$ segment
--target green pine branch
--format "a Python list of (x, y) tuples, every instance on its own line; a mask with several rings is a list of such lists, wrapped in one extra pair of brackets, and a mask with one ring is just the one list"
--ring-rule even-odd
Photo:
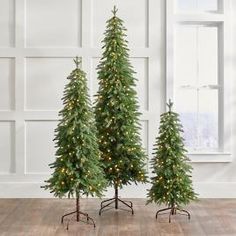
[(117, 17), (117, 9), (115, 6), (112, 12), (113, 15), (107, 22), (106, 30), (104, 35), (103, 44), (103, 55), (97, 68), (98, 72), (99, 90), (96, 96), (96, 101), (95, 112), (100, 141), (100, 148), (102, 155), (102, 161), (104, 165), (104, 171), (108, 180), (110, 185), (117, 185), (121, 187), (132, 182), (146, 182), (147, 178), (146, 171), (146, 155), (142, 147), (139, 133), (140, 129), (139, 119), (140, 115), (138, 111), (137, 94), (135, 88), (135, 84), (134, 71), (129, 60), (129, 51), (125, 33), (126, 30), (121, 19)]
[(148, 199), (147, 203), (154, 202), (158, 204), (165, 204), (171, 207), (175, 206), (180, 207), (187, 204), (191, 201), (196, 199), (197, 195), (194, 191), (192, 186), (191, 173), (192, 169), (191, 165), (187, 162), (188, 160), (186, 153), (187, 152), (184, 146), (184, 142), (182, 135), (183, 130), (179, 118), (178, 114), (172, 111), (173, 104), (170, 99), (168, 104), (167, 102), (168, 111), (162, 114), (161, 117), (159, 131), (159, 135), (156, 139), (156, 142), (154, 146), (154, 150), (153, 157), (151, 161), (153, 177), (151, 177), (151, 187), (148, 191)]
[(101, 197), (106, 184), (102, 167), (100, 160), (100, 154), (97, 137), (97, 130), (95, 125), (95, 121), (88, 94), (86, 74), (80, 69), (81, 62), (77, 56), (74, 60), (76, 68), (71, 73), (68, 77), (69, 83), (65, 86), (64, 95), (62, 99), (64, 105), (63, 109), (59, 112), (60, 120), (55, 131), (56, 159), (50, 166), (53, 170), (51, 177), (46, 182), (45, 189), (49, 189), (55, 196), (62, 197), (66, 195), (70, 196), (73, 195), (79, 196), (82, 194)]

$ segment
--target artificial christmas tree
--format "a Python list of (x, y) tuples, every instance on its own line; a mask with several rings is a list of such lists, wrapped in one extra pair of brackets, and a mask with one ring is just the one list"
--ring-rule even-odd
[(169, 222), (171, 222), (171, 215), (175, 215), (179, 211), (187, 215), (190, 220), (190, 213), (182, 208), (182, 205), (188, 204), (192, 200), (197, 199), (192, 186), (191, 176), (190, 176), (192, 168), (187, 162), (186, 151), (184, 147), (183, 139), (181, 136), (182, 126), (179, 120), (178, 114), (172, 111), (173, 102), (169, 101), (168, 105), (168, 111), (161, 116), (159, 132), (159, 136), (156, 140), (154, 151), (155, 151), (152, 161), (152, 166), (154, 175), (151, 179), (152, 186), (148, 193), (148, 199), (147, 203), (154, 202), (158, 204), (164, 204), (169, 206), (156, 212), (156, 219), (160, 212), (170, 210), (169, 218)]
[(134, 89), (135, 85), (134, 72), (130, 63), (129, 59), (125, 30), (122, 20), (116, 16), (117, 9), (115, 6), (112, 12), (113, 16), (108, 20), (104, 39), (103, 54), (97, 69), (98, 71), (99, 89), (96, 101), (95, 111), (97, 126), (100, 139), (100, 149), (102, 153), (102, 161), (104, 165), (104, 171), (110, 186), (114, 186), (115, 192), (114, 198), (106, 200), (101, 203), (101, 207), (99, 214), (107, 207), (114, 203), (117, 210), (118, 208), (118, 202), (119, 202), (130, 208), (133, 215), (133, 207), (131, 202), (121, 200), (118, 196), (118, 189), (132, 182), (146, 182), (146, 173), (145, 166), (146, 156), (141, 146), (141, 141), (139, 135), (140, 126), (139, 125), (139, 117), (137, 101), (137, 94)]
[(49, 166), (55, 170), (49, 180), (45, 181), (47, 184), (43, 188), (48, 189), (57, 197), (72, 196), (76, 196), (76, 210), (63, 216), (61, 220), (63, 224), (64, 217), (69, 215), (76, 214), (76, 220), (79, 221), (81, 215), (85, 216), (88, 224), (90, 220), (95, 227), (93, 219), (88, 216), (88, 214), (81, 212), (79, 202), (81, 195), (89, 195), (101, 197), (106, 183), (100, 159), (100, 153), (97, 138), (97, 132), (93, 113), (90, 104), (87, 85), (86, 75), (79, 67), (80, 62), (77, 56), (74, 61), (76, 65), (76, 67), (67, 78), (69, 82), (65, 87), (63, 99), (64, 108), (59, 112), (60, 122), (55, 130), (56, 152), (56, 160)]

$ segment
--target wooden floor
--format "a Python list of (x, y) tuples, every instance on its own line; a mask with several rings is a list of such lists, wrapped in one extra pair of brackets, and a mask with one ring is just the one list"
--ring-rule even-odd
[(172, 223), (168, 223), (168, 215), (162, 215), (156, 221), (155, 213), (158, 208), (154, 205), (145, 206), (145, 199), (133, 199), (135, 214), (132, 216), (129, 212), (112, 210), (105, 212), (100, 217), (98, 214), (100, 200), (94, 199), (84, 199), (81, 201), (82, 209), (88, 212), (91, 217), (96, 221), (96, 226), (95, 230), (92, 226), (79, 222), (73, 221), (70, 225), (68, 232), (65, 226), (60, 223), (60, 216), (74, 209), (75, 200), (62, 199), (0, 199), (0, 235), (13, 236), (21, 235), (26, 236), (30, 235), (37, 236), (69, 235), (92, 236), (96, 235), (103, 236), (136, 236), (181, 235), (194, 235), (199, 236), (206, 235), (219, 236), (231, 235), (236, 236), (236, 199), (206, 199), (193, 203), (186, 208), (191, 212), (191, 218), (190, 222), (185, 216), (178, 215), (172, 218)]

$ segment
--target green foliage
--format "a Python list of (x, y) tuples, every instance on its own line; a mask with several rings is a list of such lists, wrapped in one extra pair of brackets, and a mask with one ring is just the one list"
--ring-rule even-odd
[(63, 99), (64, 108), (59, 112), (60, 122), (55, 130), (56, 152), (57, 159), (49, 166), (55, 170), (49, 180), (45, 181), (48, 184), (43, 188), (50, 189), (55, 196), (62, 197), (68, 194), (68, 196), (73, 195), (79, 196), (82, 194), (101, 197), (103, 189), (105, 188), (106, 184), (102, 167), (100, 160), (100, 153), (97, 138), (97, 132), (93, 112), (90, 106), (90, 102), (88, 94), (86, 75), (79, 67), (79, 62), (78, 57), (75, 59), (76, 67), (67, 78), (69, 82), (65, 87)]
[(114, 7), (112, 18), (108, 19), (104, 39), (103, 54), (97, 69), (98, 71), (99, 89), (96, 101), (95, 113), (100, 140), (100, 149), (102, 153), (102, 160), (104, 164), (104, 170), (110, 185), (116, 185), (120, 187), (131, 182), (146, 182), (146, 175), (145, 166), (146, 156), (141, 146), (141, 141), (139, 135), (140, 126), (137, 99), (137, 94), (135, 90), (135, 83), (134, 72), (130, 63), (129, 58), (127, 43), (125, 39), (125, 30), (122, 20), (116, 16), (117, 9)]
[(160, 125), (159, 132), (159, 137), (157, 137), (156, 142), (154, 148), (154, 156), (151, 162), (153, 170), (154, 177), (151, 178), (151, 182), (152, 186), (150, 190), (148, 190), (148, 199), (147, 203), (154, 202), (158, 204), (164, 203), (170, 207), (174, 206), (181, 207), (181, 204), (186, 205), (192, 200), (196, 200), (196, 195), (192, 187), (191, 174), (192, 167), (187, 163), (188, 159), (185, 154), (186, 152), (181, 134), (183, 132), (181, 123), (180, 123), (178, 114), (171, 110), (173, 103), (170, 101), (168, 105), (169, 111), (161, 115)]

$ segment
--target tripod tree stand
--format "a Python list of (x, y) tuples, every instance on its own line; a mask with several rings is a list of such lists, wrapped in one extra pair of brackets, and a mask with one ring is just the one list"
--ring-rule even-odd
[[(80, 210), (80, 198), (78, 195), (76, 198), (76, 210), (66, 214), (61, 217), (61, 221), (62, 225), (64, 222), (64, 218), (71, 215), (76, 217), (76, 221), (78, 222), (80, 221), (88, 223), (88, 224), (92, 224), (94, 227), (95, 228), (96, 226), (94, 221), (91, 217), (90, 218), (88, 214), (81, 211)], [(68, 222), (67, 220), (67, 225), (66, 227), (68, 231), (69, 228), (69, 224), (71, 220), (72, 218), (73, 220), (73, 216)], [(86, 221), (84, 221), (82, 218), (81, 220), (81, 216), (84, 216)]]
[(182, 208), (181, 205), (186, 205), (191, 201), (196, 199), (197, 195), (194, 191), (192, 186), (191, 173), (192, 167), (187, 163), (188, 159), (185, 154), (186, 152), (181, 134), (183, 128), (180, 122), (178, 114), (172, 111), (173, 103), (169, 100), (167, 112), (161, 115), (159, 133), (159, 137), (157, 137), (154, 147), (154, 156), (151, 162), (154, 176), (150, 179), (152, 185), (148, 192), (148, 199), (147, 203), (154, 202), (158, 204), (164, 204), (169, 207), (161, 209), (156, 212), (156, 219), (159, 215), (169, 211), (169, 222), (171, 222), (171, 216), (178, 214), (185, 215), (190, 219), (190, 213)]
[(100, 160), (100, 154), (97, 137), (97, 131), (94, 116), (90, 104), (87, 85), (86, 74), (79, 68), (80, 64), (78, 57), (74, 60), (76, 67), (67, 78), (69, 82), (65, 87), (63, 99), (64, 108), (58, 113), (61, 118), (57, 127), (55, 130), (56, 156), (56, 160), (51, 164), (49, 166), (54, 169), (51, 177), (46, 181), (46, 185), (42, 187), (49, 190), (57, 197), (72, 196), (76, 196), (76, 210), (62, 216), (61, 223), (64, 222), (65, 217), (72, 216), (67, 223), (67, 230), (70, 222), (75, 216), (77, 222), (80, 221), (85, 222), (91, 224), (95, 227), (94, 220), (85, 213), (80, 210), (80, 195), (88, 195), (100, 197), (102, 196), (102, 192), (106, 186), (107, 182), (104, 177), (104, 174)]
[(135, 83), (134, 72), (130, 63), (129, 58), (127, 42), (125, 38), (125, 29), (123, 25), (123, 21), (116, 16), (117, 10), (115, 6), (112, 12), (113, 16), (107, 22), (104, 40), (103, 41), (103, 55), (97, 68), (98, 72), (99, 89), (96, 97), (95, 114), (99, 138), (99, 145), (102, 156), (102, 161), (104, 168), (104, 172), (110, 186), (114, 186), (115, 194), (113, 198), (105, 200), (101, 203), (100, 216), (103, 211), (110, 209), (113, 204), (117, 210), (121, 204), (134, 214), (132, 202), (121, 200), (118, 196), (118, 189), (132, 182), (146, 182), (146, 155), (141, 145), (141, 140), (139, 136), (140, 127), (139, 122), (139, 116), (137, 100), (137, 94), (135, 90)]
[(101, 215), (102, 212), (106, 210), (110, 209), (112, 208), (107, 208), (114, 203), (114, 207), (117, 211), (119, 203), (119, 202), (128, 208), (128, 210), (126, 209), (120, 208), (123, 210), (131, 211), (132, 215), (134, 214), (133, 205), (134, 204), (130, 201), (125, 201), (120, 199), (118, 195), (118, 186), (115, 185), (114, 190), (115, 188), (115, 194), (113, 198), (107, 199), (101, 202), (101, 207), (99, 211), (99, 215)]

